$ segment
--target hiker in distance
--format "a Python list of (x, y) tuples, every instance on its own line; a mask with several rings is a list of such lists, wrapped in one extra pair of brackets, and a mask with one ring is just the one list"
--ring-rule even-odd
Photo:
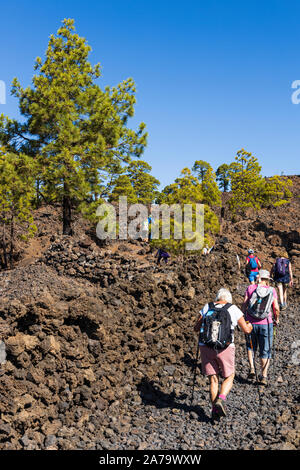
[(270, 363), (273, 340), (273, 315), (275, 324), (279, 324), (279, 311), (278, 298), (276, 289), (270, 286), (271, 277), (269, 271), (265, 270), (260, 270), (257, 284), (252, 284), (247, 288), (242, 309), (245, 315), (245, 321), (252, 323), (253, 329), (250, 338), (246, 337), (247, 350), (250, 367), (249, 378), (254, 379), (256, 375), (255, 362), (255, 352), (259, 347), (261, 367), (261, 375), (259, 381), (259, 385), (267, 385), (267, 374)]
[(141, 233), (142, 237), (142, 241), (147, 242), (148, 242), (149, 232), (149, 218), (147, 218), (143, 221), (142, 225), (142, 229)]
[(160, 265), (161, 260), (163, 259), (166, 265), (167, 262), (168, 264), (168, 259), (170, 258), (170, 254), (168, 253), (164, 247), (160, 248), (159, 248), (155, 256), (156, 259), (157, 257), (157, 265)]
[(209, 255), (213, 249), (215, 247), (213, 246), (210, 247), (207, 245), (206, 244), (202, 251), (202, 254), (205, 255)]
[(255, 281), (258, 274), (259, 268), (260, 270), (262, 266), (259, 259), (255, 254), (253, 249), (249, 249), (248, 251), (248, 255), (246, 259), (246, 274), (251, 284), (255, 284)]
[(293, 275), (291, 263), (288, 257), (286, 252), (282, 252), (276, 260), (274, 265), (271, 270), (271, 276), (273, 277), (276, 284), (279, 292), (280, 304), (280, 310), (286, 310), (287, 306), (287, 297), (288, 287), (293, 287)]
[[(209, 376), (209, 384), (210, 398), (212, 405), (212, 412), (211, 416), (213, 420), (226, 415), (225, 401), (227, 396), (232, 388), (235, 374), (235, 360), (234, 329), (238, 324), (244, 333), (249, 334), (252, 330), (252, 325), (246, 323), (242, 312), (237, 306), (232, 304), (232, 295), (228, 289), (222, 288), (218, 291), (215, 301), (206, 304), (200, 311), (199, 317), (195, 325), (194, 330), (199, 333), (199, 340), (202, 368), (202, 374)], [(219, 374), (224, 378), (219, 392)]]
[(155, 223), (155, 220), (153, 216), (152, 215), (151, 213), (148, 218), (148, 241), (150, 242), (152, 238), (151, 229), (152, 231), (152, 225), (156, 224)]
[(203, 256), (204, 255), (207, 255), (208, 253), (208, 245), (205, 245), (205, 246), (202, 251)]

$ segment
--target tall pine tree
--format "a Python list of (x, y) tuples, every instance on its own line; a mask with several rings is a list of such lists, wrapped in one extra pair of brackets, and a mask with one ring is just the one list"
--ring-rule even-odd
[(159, 193), (157, 189), (160, 183), (155, 177), (150, 174), (152, 168), (147, 162), (140, 160), (135, 160), (130, 163), (127, 169), (127, 174), (130, 179), (137, 196), (138, 202), (142, 204), (149, 205), (155, 200)]
[(134, 158), (140, 157), (146, 144), (145, 126), (142, 122), (136, 132), (128, 127), (128, 119), (134, 115), (135, 95), (135, 83), (129, 78), (115, 87), (102, 89), (95, 82), (101, 76), (99, 63), (94, 67), (87, 61), (91, 49), (86, 40), (75, 33), (74, 20), (65, 19), (56, 36), (51, 34), (45, 59), (37, 58), (35, 65), (36, 74), (33, 78), (33, 86), (23, 89), (16, 78), (13, 83), (12, 94), (19, 99), (21, 115), (26, 119), (23, 124), (2, 117), (0, 124), (0, 140), (12, 149), (22, 150), (36, 157), (39, 163), (40, 172), (38, 180), (40, 193), (46, 195), (48, 200), (61, 202), (63, 217), (63, 234), (72, 234), (72, 209), (77, 208), (84, 213), (88, 212), (86, 205), (97, 207), (99, 196), (103, 190), (103, 173), (109, 175), (112, 167), (120, 162), (127, 164)]
[(230, 176), (229, 171), (230, 173), (230, 167), (229, 165), (224, 163), (225, 164), (220, 165), (216, 171), (216, 179), (219, 184), (219, 187), (223, 190), (221, 191), (226, 192), (229, 190), (230, 184)]
[(232, 196), (229, 200), (228, 205), (234, 217), (239, 212), (244, 212), (246, 208), (252, 208), (259, 211), (262, 207), (273, 206), (288, 203), (292, 196), (289, 188), (293, 182), (277, 176), (270, 178), (264, 178), (261, 174), (261, 167), (256, 157), (242, 148), (238, 151), (234, 162), (230, 164), (229, 169), (231, 184), (231, 190)]

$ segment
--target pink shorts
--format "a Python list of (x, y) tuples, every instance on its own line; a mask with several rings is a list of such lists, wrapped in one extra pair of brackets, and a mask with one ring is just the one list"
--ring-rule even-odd
[(221, 373), (224, 378), (228, 377), (234, 373), (235, 373), (235, 346), (230, 344), (225, 350), (217, 351), (213, 349), (206, 346), (200, 346), (201, 357), (202, 367), (202, 373), (206, 375), (216, 375)]

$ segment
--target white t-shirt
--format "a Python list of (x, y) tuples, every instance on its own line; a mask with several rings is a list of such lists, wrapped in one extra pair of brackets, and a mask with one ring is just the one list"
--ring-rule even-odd
[[(230, 314), (231, 320), (232, 338), (232, 342), (230, 346), (234, 345), (234, 334), (233, 336), (234, 329), (237, 325), (238, 324), (238, 320), (243, 316), (243, 312), (235, 305), (231, 305), (228, 309), (228, 313)], [(200, 310), (200, 313), (204, 318), (205, 316), (209, 310), (209, 305), (208, 303)], [(221, 304), (215, 303), (214, 304), (216, 308), (220, 308), (224, 307), (225, 304)], [(200, 347), (204, 343), (199, 342)]]

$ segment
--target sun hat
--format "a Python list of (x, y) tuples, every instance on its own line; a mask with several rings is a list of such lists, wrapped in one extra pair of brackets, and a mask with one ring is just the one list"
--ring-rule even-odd
[(268, 270), (262, 269), (260, 270), (259, 271), (259, 277), (260, 279), (264, 279), (273, 280), (270, 276), (270, 272)]

